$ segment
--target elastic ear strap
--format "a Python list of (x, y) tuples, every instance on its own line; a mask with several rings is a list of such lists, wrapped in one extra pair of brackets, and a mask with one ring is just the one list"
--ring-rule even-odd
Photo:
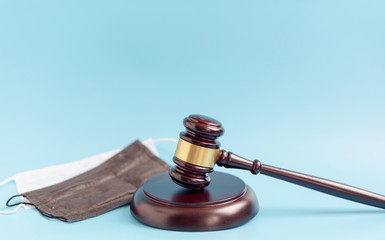
[[(24, 207), (26, 206), (22, 203), (18, 203), (20, 204), (16, 204), (18, 205), (15, 209), (8, 211), (0, 211), (0, 214), (9, 214), (13, 213), (17, 211), (22, 207), (26, 208)], [(0, 186), (4, 185), (9, 182), (15, 180), (15, 178), (14, 177), (10, 177), (6, 179), (0, 183)], [(9, 200), (8, 200), (6, 205), (8, 206)]]
[(15, 195), (9, 198), (7, 202), (6, 201), (6, 206), (9, 207), (11, 207), (21, 205), (30, 205), (35, 206), (31, 203), (27, 202), (20, 202), (12, 204), (9, 203), (15, 198), (18, 197), (22, 197), (26, 198), (26, 196), (22, 194), (18, 194), (16, 195)]
[(19, 204), (15, 209), (8, 211), (0, 211), (0, 214), (9, 214), (13, 213), (17, 211), (22, 207), (26, 208), (25, 207), (25, 205), (23, 204)]
[(0, 186), (4, 185), (9, 182), (15, 180), (15, 178), (14, 177), (10, 177), (6, 179), (0, 183)]
[(33, 206), (37, 209), (39, 213), (46, 217), (50, 218), (59, 219), (59, 220), (67, 222), (68, 221), (65, 217), (57, 216), (52, 215), (43, 211), (42, 211), (32, 203), (28, 202), (20, 202), (12, 204), (9, 203), (15, 198), (17, 197), (21, 197), (28, 198), (23, 194), (19, 194), (11, 197), (6, 203), (7, 207), (19, 206), (17, 208), (11, 211), (10, 211), (6, 213), (11, 213), (16, 211), (22, 206), (29, 205)]

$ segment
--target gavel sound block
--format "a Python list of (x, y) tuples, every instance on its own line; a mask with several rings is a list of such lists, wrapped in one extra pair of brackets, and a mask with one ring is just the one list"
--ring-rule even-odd
[(227, 173), (213, 172), (214, 165), (249, 170), (253, 174), (259, 173), (300, 185), (315, 190), (349, 200), (385, 209), (385, 196), (340, 183), (263, 164), (258, 160), (250, 161), (234, 154), (220, 149), (220, 144), (216, 139), (223, 134), (224, 130), (221, 123), (214, 119), (200, 115), (191, 115), (183, 120), (187, 131), (180, 133), (180, 138), (173, 161), (176, 165), (169, 172), (158, 175), (150, 179), (141, 187), (137, 190), (131, 203), (131, 211), (134, 217), (141, 222), (150, 226), (163, 229), (183, 231), (205, 231), (225, 229), (242, 225), (251, 219), (258, 213), (259, 207), (257, 199), (252, 189), (240, 179)]

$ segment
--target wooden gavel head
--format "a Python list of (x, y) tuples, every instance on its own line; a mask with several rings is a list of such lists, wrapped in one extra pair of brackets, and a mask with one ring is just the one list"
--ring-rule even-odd
[[(212, 173), (212, 184), (209, 175), (213, 170), (214, 165), (227, 168), (232, 168), (249, 171), (253, 174), (259, 173), (341, 198), (385, 209), (385, 196), (329, 180), (264, 164), (257, 160), (249, 160), (227, 151), (219, 149), (220, 144), (216, 139), (223, 134), (224, 130), (221, 123), (211, 118), (200, 115), (191, 115), (183, 120), (187, 131), (181, 132), (179, 142), (173, 159), (176, 165), (170, 169), (169, 176), (165, 173), (153, 177), (137, 190), (131, 203), (131, 211), (138, 220), (148, 225), (164, 229), (188, 231), (201, 231), (225, 229), (238, 226), (248, 221), (256, 215), (259, 208), (257, 199), (252, 189), (239, 178), (230, 174), (218, 172)], [(183, 190), (180, 186), (194, 190)], [(206, 187), (205, 191), (196, 191)]]
[(186, 128), (187, 132), (181, 132), (179, 141), (173, 160), (176, 165), (172, 168), (170, 170), (169, 174), (174, 182), (184, 187), (192, 189), (202, 189), (210, 184), (210, 178), (208, 174), (212, 172), (215, 164), (220, 154), (220, 144), (216, 139), (224, 133), (224, 129), (219, 121), (203, 115), (190, 115), (189, 117), (185, 118), (183, 123)]

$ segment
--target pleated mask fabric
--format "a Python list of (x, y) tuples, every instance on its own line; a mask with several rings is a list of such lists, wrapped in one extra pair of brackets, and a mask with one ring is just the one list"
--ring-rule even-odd
[[(7, 201), (7, 206), (15, 206), (20, 204), (33, 205), (43, 215), (50, 218), (56, 218), (63, 221), (72, 222), (82, 220), (100, 215), (106, 212), (126, 204), (129, 204), (136, 190), (146, 181), (153, 176), (168, 171), (170, 166), (155, 155), (139, 141), (136, 141), (98, 166), (92, 169), (72, 178), (54, 185), (13, 196)], [(25, 202), (11, 203), (16, 196), (21, 196), (27, 198), (29, 202)]]

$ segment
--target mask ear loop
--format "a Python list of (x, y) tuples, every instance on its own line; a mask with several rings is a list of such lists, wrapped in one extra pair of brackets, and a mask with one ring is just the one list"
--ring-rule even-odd
[[(34, 206), (42, 215), (49, 218), (53, 218), (58, 219), (62, 221), (66, 221), (67, 223), (67, 219), (65, 217), (55, 216), (45, 213), (40, 210), (33, 204), (29, 202), (22, 202), (11, 204), (10, 203), (14, 198), (19, 197), (25, 197), (26, 199), (26, 196), (22, 194), (12, 196), (6, 203), (6, 206), (9, 207), (18, 206), (14, 209), (9, 211), (0, 211), (0, 214), (10, 214), (15, 212), (18, 211), (22, 206), (24, 209), (26, 205)], [(159, 142), (173, 142), (177, 143), (178, 141), (177, 139), (169, 138), (161, 138), (159, 139), (148, 139), (154, 143)], [(15, 178), (13, 177), (9, 177), (0, 183), (0, 186), (4, 185), (9, 182), (15, 180)]]
[(4, 185), (9, 182), (15, 180), (15, 178), (14, 177), (10, 177), (6, 179), (0, 183), (0, 186)]
[(12, 204), (9, 203), (15, 198), (18, 197), (22, 197), (27, 198), (26, 195), (22, 194), (17, 194), (8, 199), (7, 203), (6, 201), (6, 206), (9, 207), (18, 206), (16, 209), (21, 206), (24, 205), (29, 205), (33, 206), (38, 210), (40, 214), (48, 218), (58, 219), (62, 221), (68, 222), (68, 221), (65, 217), (57, 216), (52, 215), (42, 211), (38, 208), (32, 203), (28, 202), (20, 202)]
[[(25, 208), (25, 204), (21, 203), (14, 209), (9, 211), (0, 211), (0, 214), (9, 214), (13, 213), (17, 211), (22, 207)], [(0, 186), (7, 184), (7, 183), (15, 180), (15, 178), (14, 177), (10, 177), (6, 179), (0, 183)], [(8, 205), (8, 200), (7, 202), (7, 207)]]

